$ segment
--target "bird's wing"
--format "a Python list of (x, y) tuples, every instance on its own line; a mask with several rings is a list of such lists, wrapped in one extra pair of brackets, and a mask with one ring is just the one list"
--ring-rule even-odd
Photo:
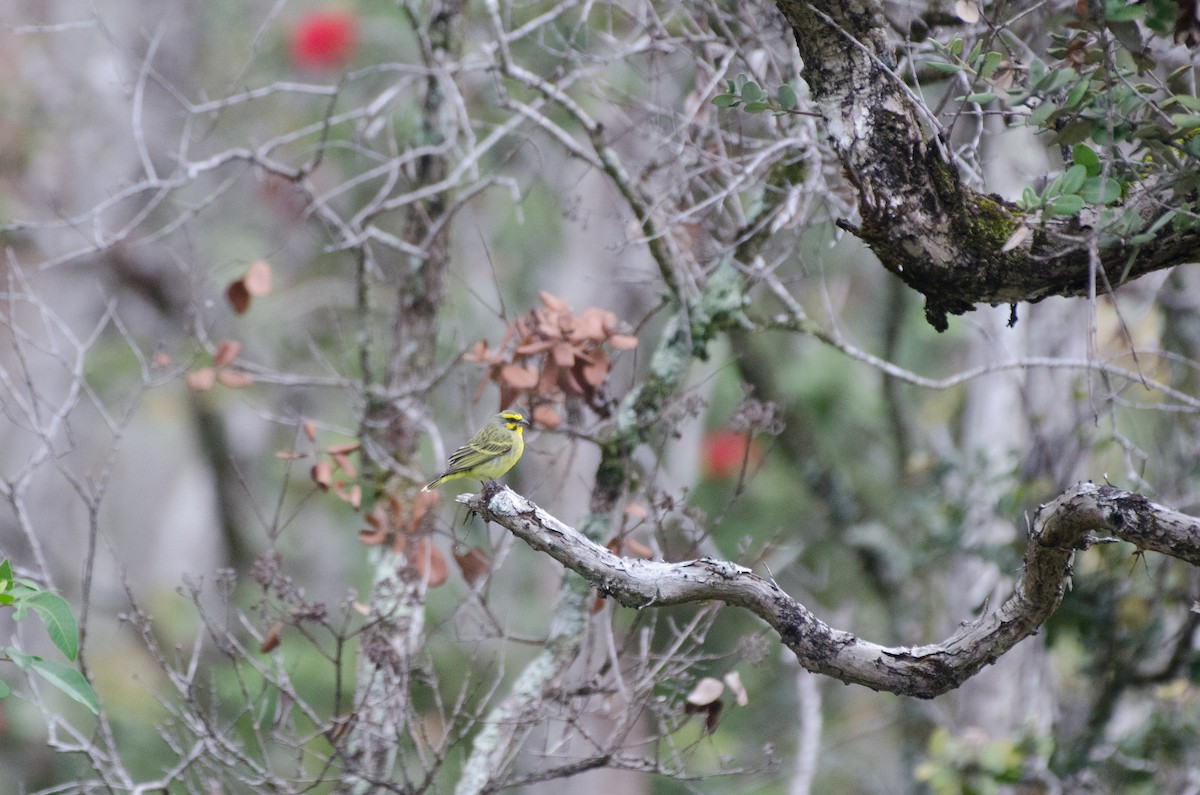
[(506, 439), (498, 440), (485, 440), (481, 442), (474, 442), (459, 448), (449, 456), (448, 462), (450, 470), (465, 470), (504, 453), (511, 449), (511, 441)]

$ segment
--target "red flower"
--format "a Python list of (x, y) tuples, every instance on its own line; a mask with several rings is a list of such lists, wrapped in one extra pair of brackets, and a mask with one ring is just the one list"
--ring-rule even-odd
[(290, 43), (290, 54), (293, 65), (299, 69), (318, 70), (340, 67), (351, 59), (356, 48), (358, 36), (358, 25), (356, 17), (348, 12), (336, 11), (316, 11), (308, 14), (299, 20), (291, 32)]
[(735, 477), (741, 472), (743, 462), (749, 453), (751, 465), (757, 459), (757, 448), (749, 442), (746, 434), (725, 430), (718, 430), (706, 434), (702, 442), (702, 468), (704, 477), (719, 479)]

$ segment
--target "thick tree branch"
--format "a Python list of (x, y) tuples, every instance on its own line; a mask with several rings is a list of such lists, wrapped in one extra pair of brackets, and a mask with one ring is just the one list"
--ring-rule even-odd
[[(1084, 216), (1042, 220), (1025, 245), (1003, 251), (1014, 230), (1031, 219), (1013, 203), (963, 186), (937, 135), (925, 132), (930, 114), (897, 75), (881, 11), (874, 0), (776, 1), (793, 30), (805, 67), (803, 74), (846, 176), (859, 192), (860, 227), (845, 226), (870, 245), (884, 266), (926, 297), (927, 320), (940, 331), (947, 327), (947, 314), (962, 314), (978, 303), (996, 304), (1089, 294), (1095, 286), (1086, 240), (1095, 233)], [(1104, 275), (1095, 274), (1100, 289), (1114, 287), (1157, 270), (1200, 259), (1200, 234), (1195, 230), (1176, 230), (1167, 224), (1151, 241), (1136, 247), (1115, 239), (1101, 244), (1097, 255)], [(1146, 219), (1162, 214), (1162, 204), (1152, 195), (1125, 197), (1126, 206), (1138, 206)]]
[(602, 593), (629, 607), (640, 609), (718, 599), (751, 611), (773, 627), (805, 668), (846, 682), (903, 695), (930, 698), (954, 689), (1038, 629), (1060, 604), (1070, 572), (1073, 553), (1096, 542), (1091, 533), (1107, 534), (1134, 543), (1139, 549), (1160, 552), (1194, 564), (1200, 563), (1200, 520), (1152, 503), (1142, 495), (1082, 482), (1039, 510), (1026, 549), (1022, 571), (1012, 594), (1001, 607), (969, 623), (941, 643), (909, 647), (883, 647), (827, 625), (775, 584), (734, 563), (710, 558), (678, 562), (636, 560), (617, 556), (507, 488), (459, 496), (458, 500), (583, 576)]

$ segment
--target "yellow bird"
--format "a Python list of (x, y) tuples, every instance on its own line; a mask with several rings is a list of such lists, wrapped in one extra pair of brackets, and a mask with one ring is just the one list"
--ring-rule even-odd
[(505, 474), (517, 461), (524, 451), (523, 429), (531, 425), (520, 413), (513, 411), (504, 411), (494, 417), (491, 421), (472, 436), (467, 443), (449, 456), (446, 470), (421, 490), (430, 491), (448, 481), (463, 478), (474, 478), (485, 482)]

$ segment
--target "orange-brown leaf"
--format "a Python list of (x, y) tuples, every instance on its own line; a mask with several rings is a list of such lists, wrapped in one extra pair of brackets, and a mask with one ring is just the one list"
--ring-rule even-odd
[(565, 301), (545, 291), (540, 291), (539, 296), (542, 303), (546, 308), (555, 312), (565, 312), (569, 311), (569, 307)]
[(229, 365), (237, 356), (240, 351), (240, 343), (235, 340), (222, 340), (217, 346), (216, 350), (213, 357), (213, 367), (220, 368)]
[(303, 432), (310, 442), (315, 442), (316, 438), (316, 430), (315, 425), (310, 419), (305, 419), (302, 424)]
[(594, 389), (603, 383), (610, 369), (610, 362), (603, 350), (597, 350), (592, 355), (592, 360), (582, 367), (580, 374), (584, 382)]
[(281, 638), (282, 622), (275, 621), (264, 637), (260, 647), (260, 652), (265, 654), (271, 652), (280, 645)]
[(203, 392), (211, 389), (215, 382), (216, 373), (213, 368), (205, 367), (189, 372), (185, 377), (186, 386), (193, 391)]
[(615, 349), (620, 350), (627, 350), (635, 348), (638, 343), (637, 337), (631, 335), (617, 334), (611, 334), (607, 340), (608, 344)]
[(350, 478), (357, 478), (357, 471), (349, 456), (341, 452), (331, 453), (332, 459), (343, 472)]
[(265, 261), (259, 260), (252, 263), (247, 269), (241, 280), (245, 289), (250, 296), (259, 297), (269, 294), (272, 287), (272, 273), (271, 266)]
[(327, 446), (325, 451), (331, 455), (342, 455), (357, 451), (361, 446), (361, 441), (353, 441), (344, 443)]
[(461, 554), (456, 548), (453, 552), (453, 557), (467, 583), (473, 584), (478, 580), (487, 575), (491, 569), (491, 561), (488, 555), (478, 547), (471, 547)]
[(245, 373), (240, 371), (221, 368), (216, 371), (215, 376), (217, 381), (228, 388), (237, 389), (245, 388), (253, 383), (253, 379)]
[(605, 598), (597, 592), (589, 609), (589, 613), (594, 615), (603, 609), (605, 602)]
[(533, 423), (538, 426), (551, 430), (557, 429), (561, 422), (561, 418), (555, 409), (548, 405), (543, 404), (535, 407), (532, 412)]
[(311, 477), (315, 484), (322, 490), (328, 490), (332, 482), (332, 469), (331, 464), (327, 461), (318, 461), (311, 469)]
[(554, 345), (551, 353), (554, 363), (561, 368), (570, 367), (574, 364), (576, 356), (576, 351), (573, 345), (564, 341), (560, 341)]
[(623, 546), (629, 557), (650, 560), (656, 557), (653, 549), (634, 538), (630, 537), (625, 537)]
[(470, 361), (482, 363), (489, 361), (489, 349), (486, 341), (480, 340), (461, 356), (464, 361)]
[(225, 294), (227, 300), (236, 315), (241, 315), (248, 311), (252, 301), (251, 295), (245, 284), (244, 279), (239, 279), (230, 283), (227, 287)]
[(575, 328), (571, 338), (578, 341), (587, 340), (598, 342), (605, 340), (608, 336), (608, 331), (616, 322), (616, 317), (612, 312), (594, 307), (588, 307), (576, 319)]
[(531, 390), (537, 385), (539, 373), (536, 369), (514, 365), (506, 365), (501, 370), (501, 380), (513, 388), (519, 390)]
[(302, 459), (308, 457), (309, 454), (304, 452), (280, 450), (282, 451), (276, 451), (275, 456), (278, 459), (288, 461)]
[(417, 539), (412, 553), (409, 559), (410, 565), (426, 582), (427, 587), (434, 588), (444, 584), (448, 577), (448, 567), (444, 556), (428, 536), (422, 536)]

